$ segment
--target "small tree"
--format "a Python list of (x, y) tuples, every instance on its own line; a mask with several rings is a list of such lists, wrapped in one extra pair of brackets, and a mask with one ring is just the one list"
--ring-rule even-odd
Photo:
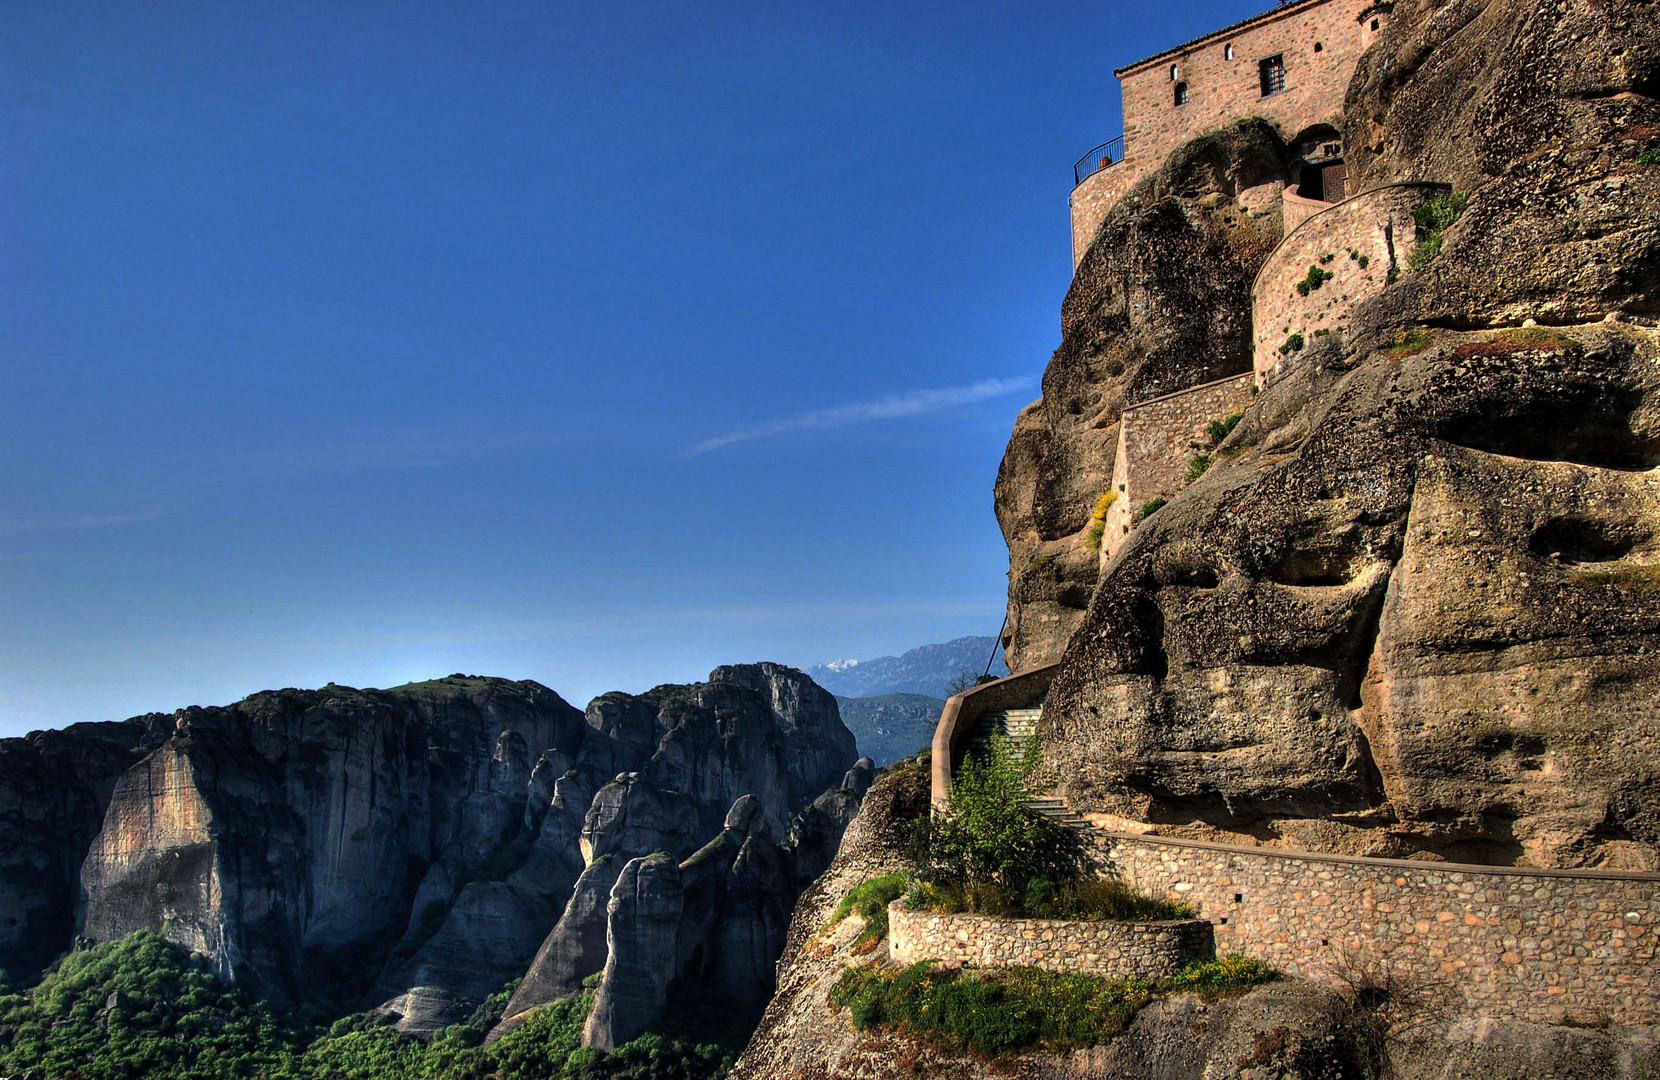
[(1033, 794), (1028, 780), (1039, 761), (1040, 744), (1032, 738), (1021, 752), (1009, 738), (998, 733), (990, 739), (986, 756), (968, 756), (953, 780), (949, 805), (935, 820), (929, 845), (932, 877), (995, 885), (1012, 898), (1021, 898), (1032, 881), (1068, 882), (1079, 875), (1083, 859), (1083, 845), (1078, 835), (1029, 808)]
[(978, 685), (979, 679), (973, 669), (965, 667), (961, 669), (946, 682), (946, 696), (951, 697), (971, 689)]

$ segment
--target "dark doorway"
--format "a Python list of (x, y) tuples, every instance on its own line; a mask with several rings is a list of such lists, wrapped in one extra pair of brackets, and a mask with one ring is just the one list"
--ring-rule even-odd
[(1297, 194), (1303, 198), (1318, 201), (1325, 201), (1324, 171), (1320, 165), (1304, 165), (1300, 168)]

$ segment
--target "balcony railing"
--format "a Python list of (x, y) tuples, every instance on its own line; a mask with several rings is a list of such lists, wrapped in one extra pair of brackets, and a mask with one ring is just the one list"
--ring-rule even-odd
[(1091, 176), (1123, 160), (1124, 156), (1124, 138), (1122, 135), (1091, 150), (1081, 157), (1075, 165), (1075, 186)]

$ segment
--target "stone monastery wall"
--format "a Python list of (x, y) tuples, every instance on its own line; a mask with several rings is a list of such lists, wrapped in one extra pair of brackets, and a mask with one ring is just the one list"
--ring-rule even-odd
[(1119, 437), (1111, 490), (1118, 493), (1108, 512), (1101, 551), (1103, 562), (1115, 555), (1134, 526), (1136, 513), (1152, 498), (1171, 498), (1187, 485), (1190, 464), (1208, 443), (1207, 426), (1247, 407), (1254, 376), (1248, 372), (1156, 398), (1126, 409), (1120, 418)]
[(910, 911), (899, 899), (888, 906), (891, 955), (898, 963), (911, 964), (928, 958), (983, 967), (1028, 966), (1054, 971), (1088, 973), (1109, 978), (1158, 979), (1174, 973), (1192, 961), (1211, 958), (1214, 948), (1212, 926), (1201, 919), (1143, 923), (1004, 919), (991, 916)]
[(1472, 1011), (1485, 1016), (1512, 1016), (1544, 1022), (1653, 1024), (1660, 1021), (1660, 978), (1654, 961), (1660, 934), (1660, 874), (1544, 870), (1284, 853), (1234, 846), (1099, 832), (1105, 865), (1139, 890), (1184, 899), (1213, 924), (1218, 954), (1246, 953), (1285, 973), (1329, 981), (1340, 967), (1383, 962), (1395, 973), (1428, 988), (1441, 985), (1461, 991)]
[[(1275, 369), (1312, 343), (1315, 336), (1340, 332), (1354, 305), (1384, 290), (1391, 270), (1405, 264), (1415, 243), (1414, 210), (1444, 185), (1402, 184), (1373, 189), (1321, 210), (1290, 232), (1267, 258), (1253, 286), (1253, 365), (1264, 383)], [(1314, 280), (1310, 268), (1316, 268), (1333, 276)], [(1306, 294), (1298, 290), (1299, 282), (1308, 286)]]
[[(1317, 124), (1338, 124), (1346, 90), (1362, 52), (1373, 42), (1387, 19), (1387, 6), (1367, 0), (1305, 0), (1292, 3), (1118, 70), (1123, 99), (1124, 159), (1084, 180), (1071, 194), (1074, 264), (1080, 260), (1109, 208), (1147, 173), (1161, 165), (1168, 153), (1199, 135), (1245, 117), (1260, 116), (1276, 122), (1289, 140)], [(1275, 57), (1283, 60), (1283, 89), (1264, 95), (1261, 63)], [(1177, 86), (1186, 88), (1186, 101), (1178, 104)]]

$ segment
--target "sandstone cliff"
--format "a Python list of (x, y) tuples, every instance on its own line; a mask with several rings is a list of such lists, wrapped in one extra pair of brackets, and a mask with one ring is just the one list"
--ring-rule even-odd
[[(1660, 273), (1660, 169), (1636, 163), (1660, 131), (1655, 89), (1660, 27), (1649, 4), (1402, 3), (1350, 86), (1344, 124), (1354, 191), (1404, 179), (1442, 181), (1471, 194), (1438, 255), (1348, 313), (1346, 323), (1281, 366), (1202, 478), (1128, 536), (1078, 618), (1042, 717), (1048, 774), (1075, 807), (1103, 822), (1170, 834), (1355, 853), (1545, 866), (1660, 867), (1660, 713), (1660, 591), (1660, 347), (1653, 324)], [(1103, 475), (1110, 461), (1097, 434), (1074, 428), (1050, 459), (1072, 462), (1053, 483)], [(1069, 340), (1051, 365), (1040, 415), (1053, 415), (1079, 366)], [(1011, 496), (1006, 462), (999, 504), (1051, 505), (1047, 475), (1026, 475)], [(1030, 605), (1019, 574), (1010, 595), (1017, 623), (1054, 614), (1046, 599)], [(1085, 378), (1099, 400), (1126, 393), (1126, 376), (1104, 369)], [(1109, 250), (1122, 219), (1142, 211), (1127, 201), (1105, 223), (1095, 248)], [(1016, 634), (1016, 656), (1042, 658), (1041, 636)], [(1011, 439), (1011, 461), (1026, 453), (1030, 410)], [(1200, 140), (1254, 168), (1244, 147)], [(1073, 294), (1109, 295), (1082, 272)], [(1067, 491), (1075, 525), (1088, 485)], [(1148, 259), (1115, 249), (1115, 266)]]

